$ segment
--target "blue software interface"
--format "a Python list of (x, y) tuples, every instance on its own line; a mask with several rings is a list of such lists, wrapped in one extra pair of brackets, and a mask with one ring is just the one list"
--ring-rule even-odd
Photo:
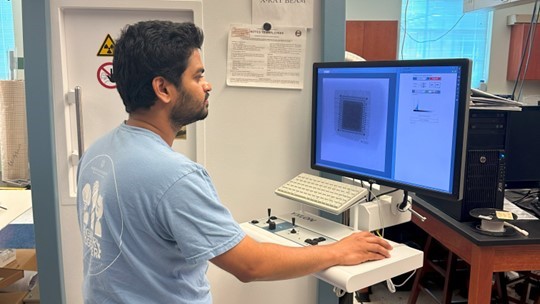
[(372, 178), (376, 181), (384, 181), (451, 194), (453, 188), (458, 112), (461, 66), (431, 66), (379, 67), (319, 67), (317, 72), (317, 84), (314, 102), (316, 110), (314, 141), (314, 164), (346, 173), (350, 176), (358, 176)]

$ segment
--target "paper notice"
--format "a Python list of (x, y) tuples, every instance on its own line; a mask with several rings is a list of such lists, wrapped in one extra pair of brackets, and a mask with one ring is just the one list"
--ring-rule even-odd
[(227, 85), (232, 86), (261, 87), (295, 89), (303, 89), (304, 64), (306, 49), (306, 28), (273, 28), (267, 31), (258, 26), (250, 25), (231, 25), (229, 33), (227, 63)]

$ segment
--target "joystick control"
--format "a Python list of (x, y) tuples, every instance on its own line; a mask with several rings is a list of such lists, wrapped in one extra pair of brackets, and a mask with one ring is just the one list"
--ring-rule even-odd
[(290, 232), (290, 233), (294, 234), (298, 232), (295, 230), (295, 221), (296, 221), (295, 217), (292, 217), (292, 228)]
[(271, 208), (268, 208), (267, 211), (268, 215), (268, 219), (266, 223), (268, 223), (268, 224), (272, 221), (277, 219), (277, 217), (273, 216), (271, 216)]
[(271, 208), (268, 208), (267, 210), (268, 216), (268, 220), (266, 222), (268, 225), (268, 229), (271, 230), (275, 230), (276, 228), (276, 224), (274, 220), (275, 220), (278, 218), (274, 216), (271, 216)]

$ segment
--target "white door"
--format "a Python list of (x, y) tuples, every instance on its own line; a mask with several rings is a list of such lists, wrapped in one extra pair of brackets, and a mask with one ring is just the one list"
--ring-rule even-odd
[[(55, 144), (57, 155), (58, 196), (60, 203), (60, 220), (65, 290), (67, 303), (82, 303), (81, 291), (82, 277), (82, 251), (75, 206), (76, 188), (76, 173), (79, 150), (78, 132), (85, 148), (91, 145), (95, 140), (127, 119), (127, 114), (114, 85), (107, 77), (111, 72), (114, 52), (114, 41), (126, 25), (145, 20), (167, 20), (179, 22), (190, 21), (202, 27), (202, 1), (150, 0), (132, 0), (128, 1), (110, 0), (51, 0), (51, 58), (55, 132)], [(196, 161), (204, 161), (197, 158), (197, 154), (201, 154), (203, 142), (197, 138), (204, 138), (202, 123), (188, 128), (186, 139), (178, 139), (172, 147)], [(82, 121), (81, 130), (77, 126), (77, 108), (74, 103), (76, 92), (80, 92), (80, 105)]]

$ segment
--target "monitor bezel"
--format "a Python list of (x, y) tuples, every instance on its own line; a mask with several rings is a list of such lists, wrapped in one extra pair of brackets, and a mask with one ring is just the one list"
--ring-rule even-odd
[[(450, 59), (397, 60), (393, 61), (323, 62), (317, 62), (313, 64), (313, 68), (311, 128), (311, 168), (318, 171), (365, 181), (370, 183), (382, 185), (442, 199), (457, 201), (463, 198), (464, 185), (468, 126), (471, 74), (472, 63), (470, 59), (462, 58), (454, 58)], [(455, 164), (452, 176), (453, 182), (453, 186), (450, 192), (438, 191), (434, 189), (422, 188), (414, 185), (381, 179), (368, 175), (354, 173), (333, 168), (316, 163), (317, 117), (318, 117), (317, 98), (319, 83), (319, 69), (329, 68), (396, 67), (413, 67), (416, 66), (460, 66), (460, 78), (459, 101), (457, 109), (457, 122), (455, 152)]]
[[(521, 111), (509, 111), (507, 118), (506, 135), (505, 149), (506, 155), (506, 162), (505, 189), (513, 190), (522, 189), (535, 189), (540, 188), (540, 172), (536, 173), (536, 176), (531, 177), (529, 171), (525, 173), (519, 172), (525, 168), (533, 170), (535, 169), (540, 170), (536, 163), (540, 162), (536, 157), (539, 143), (535, 142), (535, 133), (531, 134), (531, 131), (540, 132), (533, 127), (540, 124), (536, 117), (540, 117), (540, 105), (536, 106), (522, 106)], [(530, 146), (529, 142), (535, 145), (533, 150)], [(533, 163), (529, 162), (531, 159), (535, 159)], [(517, 140), (515, 136), (521, 137)]]

